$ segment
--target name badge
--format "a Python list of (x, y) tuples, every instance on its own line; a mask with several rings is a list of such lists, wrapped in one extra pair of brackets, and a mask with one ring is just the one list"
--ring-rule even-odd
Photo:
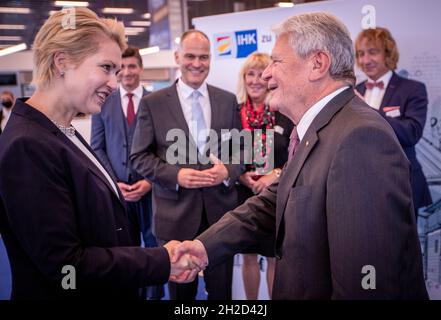
[(281, 135), (283, 135), (284, 129), (285, 128), (280, 127), (282, 126), (276, 125), (274, 127), (274, 131), (280, 134)]

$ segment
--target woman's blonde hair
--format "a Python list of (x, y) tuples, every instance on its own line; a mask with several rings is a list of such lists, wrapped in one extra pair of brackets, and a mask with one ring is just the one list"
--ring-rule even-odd
[(237, 93), (236, 95), (238, 104), (242, 104), (247, 101), (248, 97), (245, 84), (245, 76), (249, 69), (255, 68), (258, 69), (264, 69), (271, 63), (271, 59), (269, 55), (265, 53), (255, 52), (248, 56), (243, 64), (239, 73), (239, 77), (237, 87)]
[(116, 42), (123, 52), (127, 46), (123, 23), (118, 22), (114, 19), (99, 18), (94, 12), (86, 8), (69, 8), (55, 13), (51, 15), (41, 28), (37, 34), (33, 44), (33, 61), (34, 65), (33, 74), (33, 84), (40, 88), (46, 87), (54, 80), (56, 73), (56, 69), (54, 61), (54, 57), (57, 52), (65, 52), (69, 61), (75, 65), (79, 65), (84, 59), (98, 51), (100, 38), (104, 36)]

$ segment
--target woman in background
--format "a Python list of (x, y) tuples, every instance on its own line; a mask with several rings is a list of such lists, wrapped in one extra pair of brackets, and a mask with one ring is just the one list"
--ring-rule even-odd
[[(241, 183), (238, 187), (239, 205), (255, 194), (260, 193), (263, 189), (271, 184), (279, 177), (281, 170), (288, 158), (288, 152), (289, 138), (294, 124), (281, 113), (270, 110), (267, 81), (262, 79), (262, 74), (264, 70), (271, 62), (269, 55), (262, 53), (255, 52), (246, 59), (240, 71), (239, 76), (237, 95), (238, 102), (241, 106), (241, 120), (244, 129), (253, 132), (253, 150), (259, 152), (252, 164), (247, 165), (247, 170), (240, 178)], [(247, 299), (252, 300), (257, 300), (260, 281), (260, 269), (257, 254), (244, 254), (242, 271)], [(267, 282), (270, 299), (272, 294), (275, 260), (267, 256)], [(274, 152), (274, 162), (270, 161), (270, 152)], [(274, 135), (267, 134), (267, 130), (274, 130)], [(257, 132), (253, 130), (261, 130), (261, 135)]]

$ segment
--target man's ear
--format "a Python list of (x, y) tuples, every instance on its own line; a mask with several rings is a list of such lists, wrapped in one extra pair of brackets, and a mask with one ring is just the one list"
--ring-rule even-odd
[(66, 53), (62, 51), (61, 51), (54, 53), (54, 64), (56, 68), (58, 76), (59, 75), (63, 75), (66, 70), (68, 62)]
[(310, 62), (312, 67), (311, 69), (309, 81), (315, 81), (319, 80), (328, 75), (331, 62), (331, 59), (328, 53), (324, 51), (320, 51), (315, 53), (310, 57)]

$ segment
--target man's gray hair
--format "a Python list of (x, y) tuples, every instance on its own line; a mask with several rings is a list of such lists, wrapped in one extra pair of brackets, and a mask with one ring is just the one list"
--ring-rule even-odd
[(306, 58), (311, 54), (320, 51), (325, 51), (330, 55), (331, 61), (329, 71), (331, 78), (338, 80), (346, 80), (353, 84), (355, 83), (354, 62), (354, 47), (349, 32), (344, 24), (333, 15), (323, 12), (315, 12), (296, 15), (289, 18), (272, 30), (279, 36), (283, 34), (287, 34), (289, 38), (289, 43), (298, 56), (302, 58)]

